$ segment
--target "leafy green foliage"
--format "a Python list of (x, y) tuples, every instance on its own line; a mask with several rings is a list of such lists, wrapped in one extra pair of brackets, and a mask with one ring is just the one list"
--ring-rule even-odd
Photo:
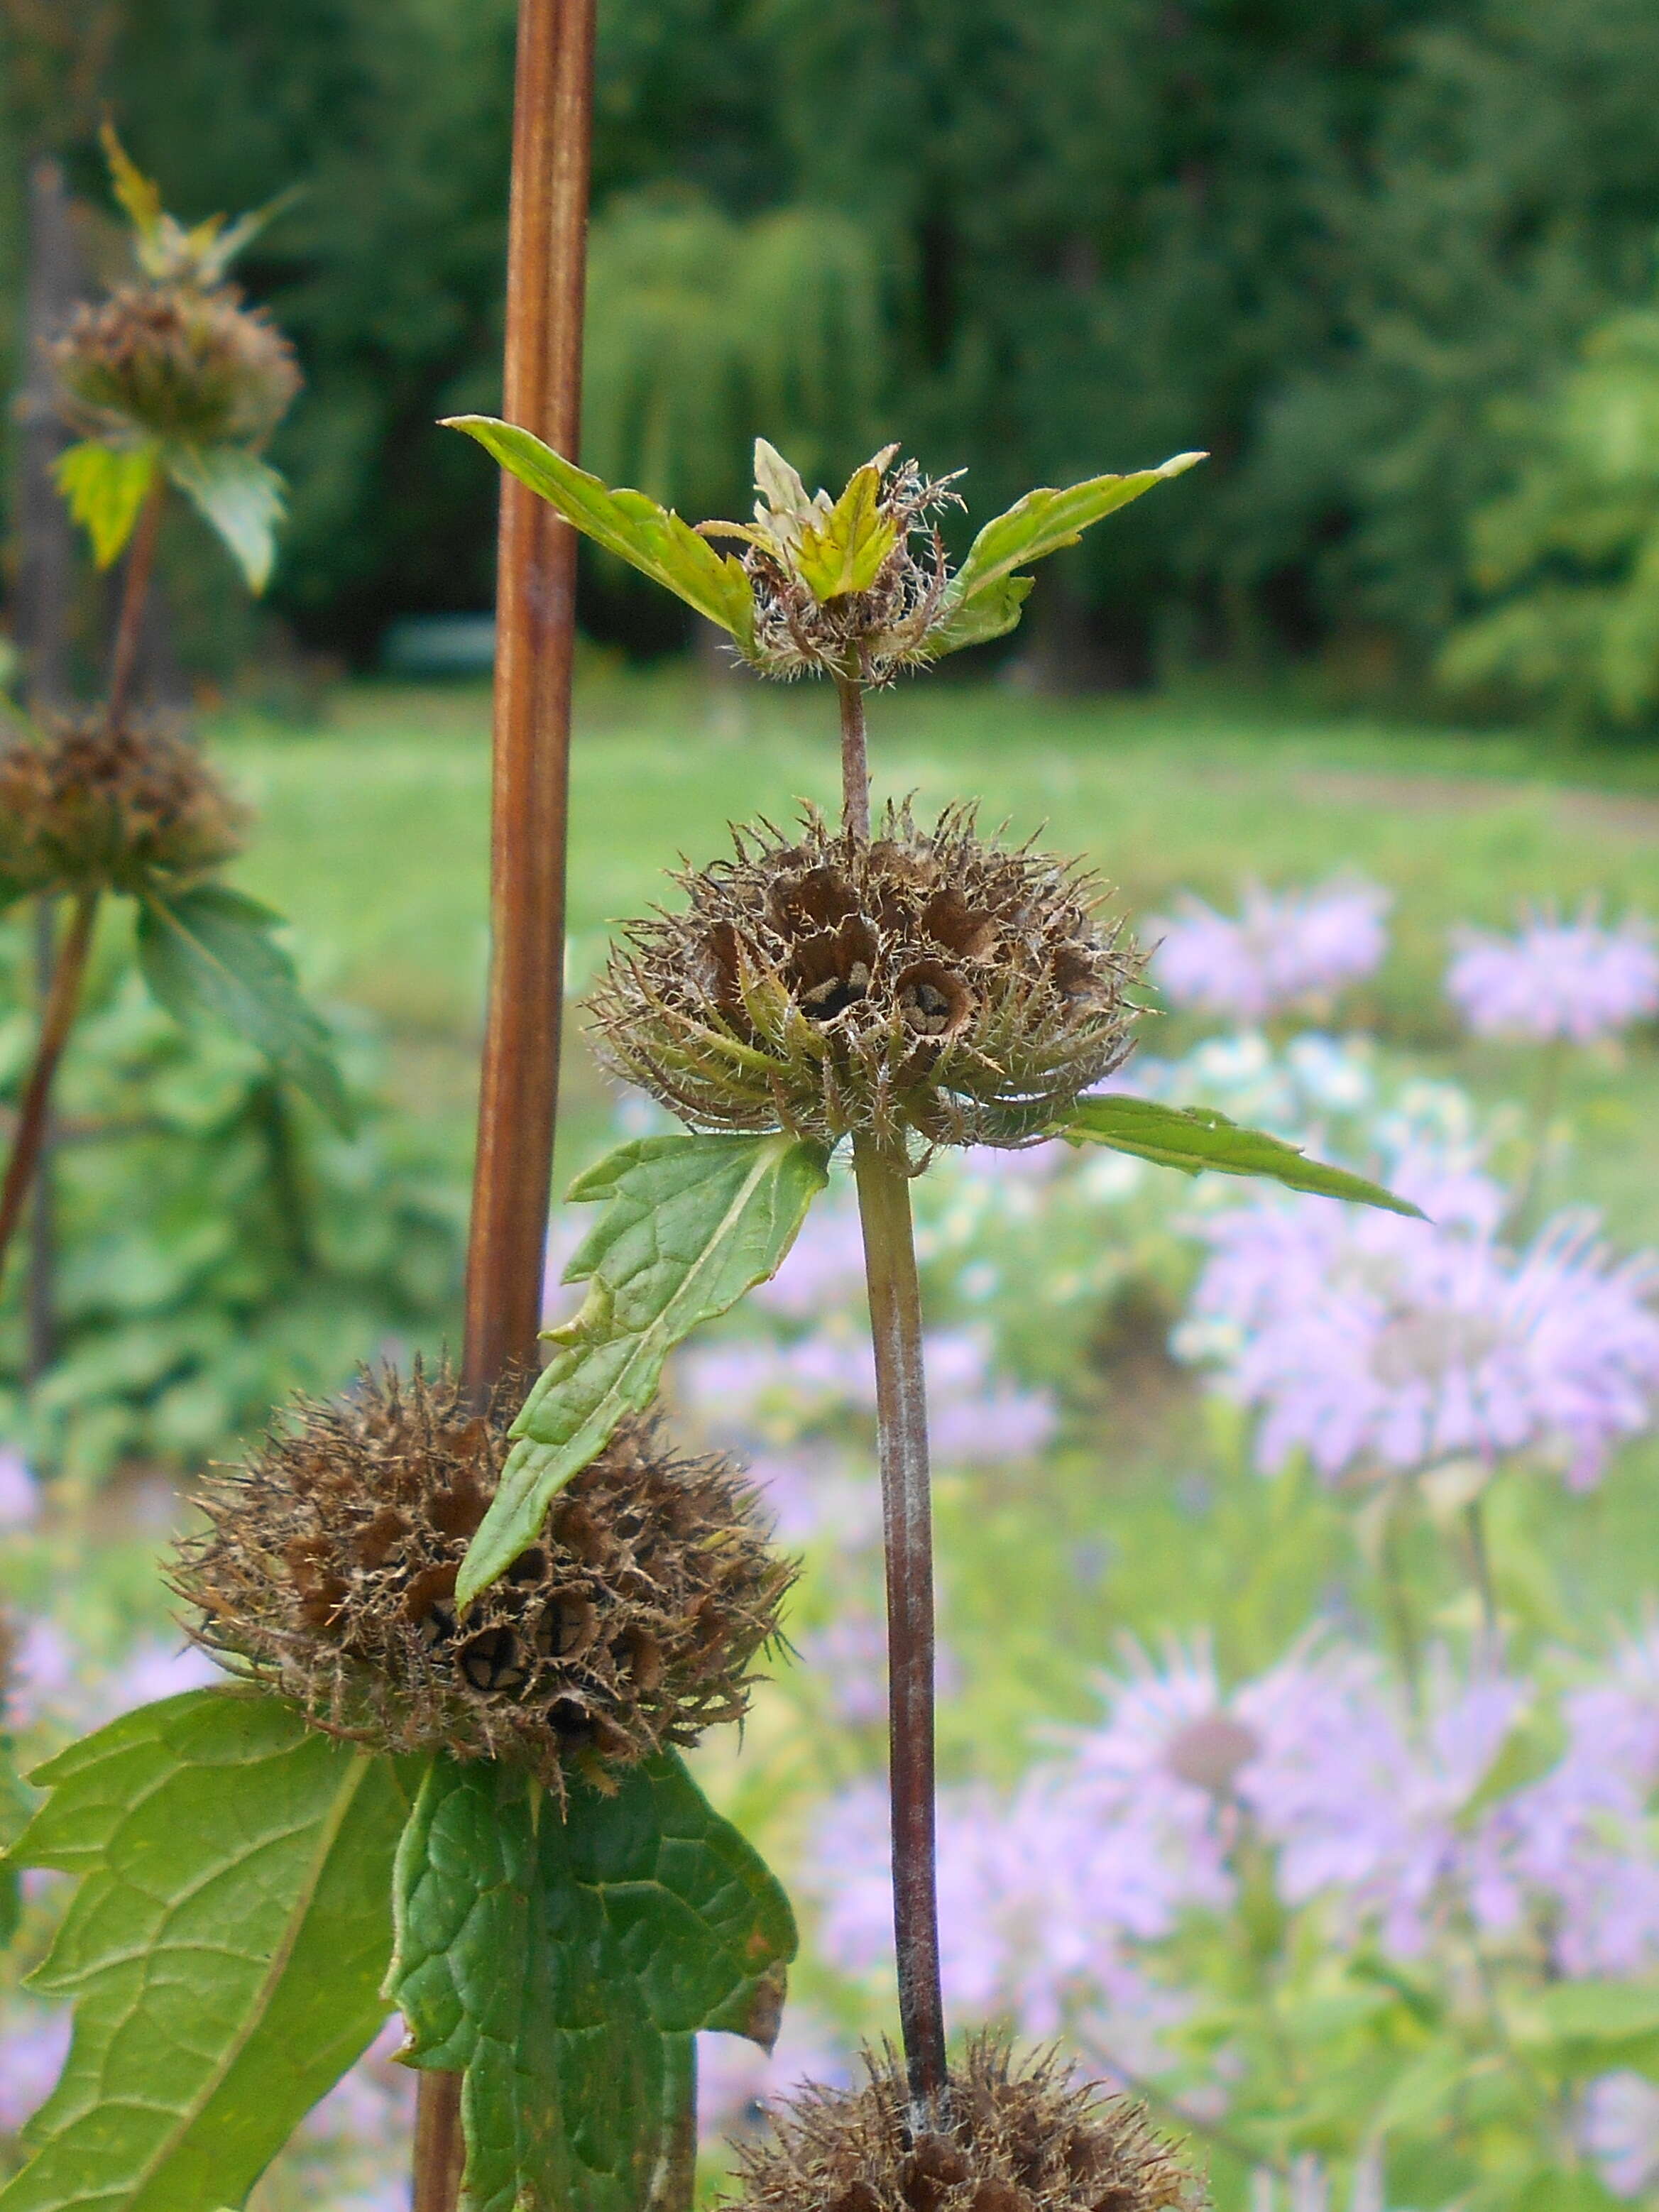
[(465, 2072), (465, 2206), (479, 2212), (641, 2212), (689, 2202), (694, 2143), (695, 2033), (719, 2027), (771, 2045), (796, 1935), (786, 1898), (743, 1838), (710, 1809), (678, 1756), (669, 1753), (627, 1771), (611, 1796), (578, 1784), (562, 1809), (513, 1769), (438, 1760), (428, 1771), (398, 1853), (395, 1899), (397, 1950), (387, 1987), (411, 2028), (410, 2063)]
[(52, 471), (74, 520), (88, 532), (97, 568), (108, 568), (125, 550), (156, 475), (159, 448), (149, 444), (123, 447), (89, 439), (70, 447), (58, 458)]
[(186, 494), (234, 556), (252, 593), (261, 594), (269, 581), (275, 557), (275, 529), (284, 510), (284, 486), (278, 474), (253, 453), (230, 446), (201, 448), (172, 446), (164, 450), (163, 460), (170, 478)]
[(793, 562), (799, 574), (821, 603), (850, 593), (869, 590), (897, 539), (896, 525), (879, 514), (880, 471), (868, 464), (856, 471), (827, 516), (805, 525)]
[(1097, 1144), (1193, 1175), (1210, 1171), (1271, 1179), (1288, 1188), (1372, 1206), (1420, 1219), (1421, 1209), (1376, 1184), (1345, 1170), (1307, 1159), (1298, 1147), (1261, 1132), (1242, 1128), (1215, 1109), (1200, 1107), (1177, 1109), (1124, 1093), (1084, 1098), (1060, 1133), (1073, 1145)]
[(785, 1136), (742, 1137), (672, 1134), (641, 1139), (620, 1146), (576, 1180), (567, 1194), (573, 1203), (603, 1202), (606, 1210), (567, 1268), (565, 1279), (590, 1286), (576, 1318), (550, 1334), (557, 1349), (542, 1371), (514, 1426), (515, 1438), (495, 1498), (467, 1554), (456, 1587), (462, 1605), (494, 1581), (539, 1533), (551, 1497), (600, 1451), (625, 1413), (643, 1409), (655, 1392), (666, 1354), (700, 1323), (730, 1309), (750, 1287), (775, 1273), (828, 1174), (823, 1148)]
[(613, 490), (560, 456), (528, 432), (487, 416), (449, 417), (447, 426), (466, 431), (513, 474), (551, 505), (577, 530), (672, 592), (747, 647), (753, 635), (752, 596), (742, 564), (732, 556), (720, 554), (678, 516), (641, 492), (625, 489)]
[(284, 1703), (259, 1692), (198, 1690), (131, 1713), (52, 1759), (36, 1778), (52, 1794), (11, 1855), (18, 1866), (52, 1868), (80, 1877), (79, 1889), (33, 1985), (76, 2002), (75, 2040), (58, 2086), (27, 2130), (30, 2161), (0, 2195), (8, 2212), (203, 2212), (243, 2197), (306, 2112), (368, 2045), (386, 2016), (380, 1990), (391, 1952), (390, 1881), (405, 1803), (390, 1762), (323, 1738)]
[(146, 981), (159, 1001), (185, 1024), (208, 1012), (253, 1043), (348, 1136), (353, 1119), (325, 1024), (301, 997), (292, 960), (271, 934), (282, 918), (262, 904), (220, 884), (204, 884), (167, 896), (149, 892), (141, 901), (137, 930), (138, 957)]
[(9, 1856), (33, 1815), (35, 1800), (16, 1771), (10, 1739), (0, 1733), (0, 1949), (9, 1944), (16, 1932), (21, 1910), (19, 1869)]
[[(100, 961), (61, 1070), (54, 1175), (58, 1220), (54, 1363), (25, 1395), (23, 1270), (12, 1268), (0, 1303), (0, 1425), (39, 1467), (97, 1480), (123, 1459), (172, 1468), (228, 1454), (295, 1387), (331, 1392), (391, 1339), (435, 1344), (455, 1330), (466, 1200), (465, 1131), (441, 1132), (387, 1109), (383, 1049), (362, 1018), (329, 1010), (329, 1035), (356, 1126), (346, 1139), (273, 1073), (264, 1054), (216, 1023), (182, 1028), (146, 990), (130, 958)], [(0, 1035), (0, 1097), (15, 1099), (32, 1044), (28, 928), (21, 915), (1, 931)], [(125, 916), (114, 914), (106, 953), (118, 953)]]

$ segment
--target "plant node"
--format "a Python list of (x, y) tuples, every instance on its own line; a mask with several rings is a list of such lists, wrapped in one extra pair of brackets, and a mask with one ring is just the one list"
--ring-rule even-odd
[(58, 378), (64, 413), (77, 431), (118, 442), (155, 439), (198, 447), (263, 445), (300, 390), (301, 376), (291, 345), (262, 310), (246, 308), (235, 288), (223, 284), (204, 291), (187, 283), (125, 285), (102, 301), (82, 305), (49, 351)]

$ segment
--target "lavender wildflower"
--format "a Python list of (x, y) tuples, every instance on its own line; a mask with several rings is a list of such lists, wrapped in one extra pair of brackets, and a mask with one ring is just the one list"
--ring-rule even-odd
[(1258, 1464), (1270, 1471), (1301, 1449), (1328, 1482), (1424, 1469), (1455, 1455), (1487, 1463), (1526, 1452), (1559, 1468), (1572, 1489), (1593, 1486), (1618, 1443), (1649, 1426), (1659, 1387), (1659, 1319), (1649, 1302), (1659, 1279), (1659, 1256), (1646, 1253), (1620, 1261), (1597, 1239), (1594, 1216), (1561, 1213), (1519, 1255), (1498, 1242), (1502, 1192), (1479, 1175), (1436, 1176), (1408, 1162), (1396, 1180), (1433, 1217), (1429, 1224), (1318, 1207), (1317, 1201), (1271, 1200), (1229, 1209), (1200, 1226), (1212, 1250), (1176, 1348), (1185, 1356), (1219, 1358), (1228, 1393), (1263, 1414), (1255, 1444)]
[(1469, 1029), (1477, 1036), (1585, 1043), (1610, 1036), (1659, 1010), (1659, 954), (1650, 923), (1632, 915), (1613, 929), (1598, 924), (1594, 904), (1588, 902), (1573, 921), (1536, 908), (1524, 914), (1516, 935), (1505, 936), (1467, 927), (1455, 932), (1445, 988)]
[(56, 2084), (69, 2051), (72, 2018), (68, 2009), (49, 2011), (36, 2006), (21, 2007), (10, 2022), (0, 2028), (0, 2133), (15, 2133), (35, 2112)]
[(1585, 2094), (1582, 2128), (1583, 2145), (1596, 2165), (1605, 2186), (1615, 2197), (1632, 2199), (1645, 2196), (1659, 2181), (1659, 2087), (1633, 2070), (1622, 2069), (1594, 2079)]
[(0, 1530), (15, 1530), (32, 1525), (40, 1515), (41, 1502), (40, 1486), (22, 1455), (13, 1449), (0, 1445)]
[(1152, 962), (1152, 974), (1173, 1006), (1253, 1024), (1285, 1012), (1322, 1011), (1346, 986), (1375, 972), (1387, 950), (1384, 921), (1393, 896), (1376, 885), (1358, 879), (1338, 879), (1318, 888), (1273, 894), (1256, 883), (1245, 886), (1237, 918), (1222, 914), (1191, 894), (1182, 895), (1175, 916), (1151, 925), (1164, 934)]

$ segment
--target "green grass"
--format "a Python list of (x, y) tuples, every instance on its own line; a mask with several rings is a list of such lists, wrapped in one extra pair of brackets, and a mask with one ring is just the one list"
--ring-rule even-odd
[[(1143, 700), (1034, 701), (995, 689), (944, 684), (902, 688), (873, 704), (871, 741), (878, 793), (915, 795), (923, 809), (969, 793), (1022, 835), (1042, 827), (1056, 848), (1088, 854), (1117, 885), (1131, 914), (1151, 916), (1182, 885), (1226, 900), (1246, 874), (1290, 883), (1353, 866), (1397, 893), (1390, 961), (1358, 1017), (1492, 1100), (1525, 1085), (1525, 1058), (1462, 1044), (1438, 993), (1449, 926), (1463, 918), (1502, 924), (1527, 897), (1659, 908), (1659, 758), (1637, 753), (1563, 753), (1522, 733), (1466, 733), (1203, 690)], [(228, 722), (217, 732), (222, 755), (259, 809), (260, 828), (241, 879), (293, 917), (327, 987), (375, 1012), (389, 1030), (400, 1103), (463, 1126), (470, 1116), (487, 950), (489, 700), (482, 686), (419, 691), (364, 686), (346, 690), (318, 732)], [(570, 866), (570, 969), (578, 984), (593, 971), (611, 924), (663, 896), (662, 872), (682, 853), (703, 860), (722, 849), (726, 822), (836, 799), (835, 718), (822, 690), (707, 685), (684, 672), (634, 677), (599, 670), (579, 688)], [(1595, 1144), (1574, 1184), (1616, 1212), (1626, 1237), (1659, 1234), (1659, 1065), (1650, 1037), (1621, 1060), (1577, 1054), (1570, 1109)], [(605, 1091), (578, 1042), (568, 1054), (563, 1167), (574, 1168), (596, 1139)]]

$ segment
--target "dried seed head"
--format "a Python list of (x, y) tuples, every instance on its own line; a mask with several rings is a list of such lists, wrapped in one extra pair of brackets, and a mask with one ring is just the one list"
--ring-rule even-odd
[(1107, 2096), (1050, 2055), (1015, 2068), (1006, 2042), (988, 2036), (975, 2040), (950, 2080), (949, 2120), (934, 2133), (913, 2134), (906, 2081), (892, 2054), (865, 2057), (868, 2081), (862, 2088), (828, 2090), (811, 2087), (772, 2113), (773, 2136), (738, 2152), (739, 2191), (734, 2212), (1198, 2212), (1206, 2199), (1201, 2185), (1171, 2148), (1152, 2131), (1141, 2108), (1127, 2099)]
[(128, 893), (181, 882), (222, 863), (239, 851), (245, 817), (195, 746), (166, 726), (132, 720), (112, 729), (102, 716), (55, 719), (42, 737), (21, 738), (0, 747), (0, 891), (9, 894), (111, 888)]
[(245, 307), (234, 288), (222, 285), (205, 291), (179, 283), (122, 286), (103, 301), (82, 306), (49, 351), (60, 382), (64, 414), (78, 430), (99, 437), (162, 439), (198, 447), (264, 444), (300, 389), (301, 377), (290, 344), (262, 311)]
[(304, 1402), (245, 1468), (225, 1472), (200, 1498), (211, 1529), (181, 1546), (173, 1585), (199, 1615), (191, 1633), (235, 1671), (257, 1675), (300, 1702), (320, 1727), (399, 1752), (441, 1748), (461, 1759), (491, 1757), (524, 1764), (556, 1789), (571, 1768), (593, 1778), (744, 1714), (750, 1662), (777, 1634), (780, 1604), (794, 1571), (768, 1544), (757, 1494), (723, 1457), (677, 1458), (652, 1420), (631, 1420), (552, 1503), (540, 1537), (500, 1580), (458, 1616), (453, 1600), (458, 1568), (496, 1487), (524, 1383), (501, 1386), (484, 1414), (477, 1414), (447, 1369), (429, 1378), (417, 1364), (406, 1382), (388, 1369), (364, 1374), (355, 1393), (335, 1403)]
[[(702, 524), (703, 535), (740, 538), (754, 601), (754, 641), (748, 656), (761, 673), (787, 679), (812, 670), (857, 676), (866, 684), (885, 683), (902, 668), (930, 659), (929, 635), (942, 622), (949, 570), (935, 516), (945, 507), (962, 505), (951, 477), (925, 478), (914, 459), (896, 463), (897, 446), (887, 447), (859, 471), (839, 504), (823, 490), (809, 496), (797, 471), (763, 439), (756, 445), (756, 501), (752, 524)], [(864, 495), (849, 507), (855, 486)]]
[(737, 859), (679, 875), (690, 910), (632, 925), (591, 1000), (602, 1057), (694, 1126), (734, 1132), (786, 1128), (831, 1142), (856, 1129), (888, 1139), (913, 1131), (926, 1144), (1021, 1146), (1046, 1133), (1083, 1091), (1122, 1063), (1136, 1011), (1125, 996), (1142, 959), (1121, 927), (1094, 918), (1102, 888), (1090, 877), (1027, 848), (1011, 849), (979, 836), (971, 809), (951, 809), (927, 832), (892, 808), (872, 844), (832, 832), (811, 812), (794, 844), (769, 827), (737, 834)]

